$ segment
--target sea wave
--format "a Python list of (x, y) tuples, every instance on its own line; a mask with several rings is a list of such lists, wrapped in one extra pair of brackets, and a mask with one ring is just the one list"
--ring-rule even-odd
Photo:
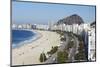
[[(30, 43), (40, 38), (42, 35), (34, 30), (28, 30), (26, 31), (30, 31), (34, 33), (35, 33), (35, 35), (31, 37), (27, 40), (21, 42), (17, 44), (14, 44), (13, 42), (12, 47), (13, 48), (17, 48), (27, 44), (28, 43)], [(26, 30), (25, 28), (24, 30)]]

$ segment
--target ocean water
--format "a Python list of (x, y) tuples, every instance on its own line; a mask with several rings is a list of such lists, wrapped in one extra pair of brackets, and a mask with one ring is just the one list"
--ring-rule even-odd
[(12, 43), (13, 45), (12, 46), (13, 48), (21, 46), (20, 45), (20, 43), (22, 43), (33, 38), (34, 36), (35, 38), (36, 33), (32, 32), (33, 31), (23, 30), (12, 30)]

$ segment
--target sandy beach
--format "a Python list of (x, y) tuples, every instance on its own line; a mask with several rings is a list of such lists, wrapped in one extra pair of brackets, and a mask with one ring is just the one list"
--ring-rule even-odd
[(12, 65), (21, 65), (36, 64), (43, 64), (39, 61), (40, 53), (44, 52), (45, 53), (47, 53), (50, 49), (51, 51), (51, 47), (54, 46), (60, 45), (60, 35), (55, 32), (47, 31), (34, 30), (42, 35), (41, 36), (41, 37), (34, 41), (30, 43), (24, 44), (23, 46), (16, 48), (12, 49)]

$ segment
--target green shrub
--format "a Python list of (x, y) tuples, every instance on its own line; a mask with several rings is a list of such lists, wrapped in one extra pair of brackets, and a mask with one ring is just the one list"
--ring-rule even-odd
[(82, 41), (80, 41), (79, 44), (79, 48), (78, 49), (79, 53), (76, 54), (75, 57), (76, 60), (86, 60), (86, 57), (84, 49), (84, 45)]
[(68, 59), (68, 53), (64, 51), (61, 51), (57, 53), (57, 62), (59, 63), (63, 63), (67, 61)]
[(69, 41), (67, 47), (67, 49), (72, 48), (74, 46), (74, 42), (73, 41)]
[(86, 57), (84, 52), (80, 52), (75, 55), (75, 60), (86, 60)]
[(42, 62), (46, 61), (46, 58), (47, 60), (45, 53), (41, 53), (40, 56), (40, 60), (39, 58), (40, 62)]
[(78, 50), (79, 52), (84, 50), (84, 45), (83, 41), (81, 41), (79, 42), (79, 46)]
[(58, 49), (58, 46), (54, 46), (56, 47), (52, 47), (52, 49), (48, 52), (47, 53), (47, 54), (51, 54), (51, 55), (55, 53)]
[(66, 41), (66, 40), (65, 36), (64, 38), (59, 39), (62, 41)]

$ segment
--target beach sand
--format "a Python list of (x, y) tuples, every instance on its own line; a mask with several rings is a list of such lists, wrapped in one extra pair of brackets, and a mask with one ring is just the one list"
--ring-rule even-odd
[(60, 35), (55, 32), (47, 31), (34, 30), (42, 35), (41, 36), (41, 37), (34, 41), (30, 43), (24, 44), (23, 46), (16, 48), (12, 49), (12, 65), (22, 65), (37, 64), (42, 64), (39, 60), (40, 55), (42, 52), (46, 53), (51, 50), (51, 49), (52, 46), (56, 46), (60, 45)]

